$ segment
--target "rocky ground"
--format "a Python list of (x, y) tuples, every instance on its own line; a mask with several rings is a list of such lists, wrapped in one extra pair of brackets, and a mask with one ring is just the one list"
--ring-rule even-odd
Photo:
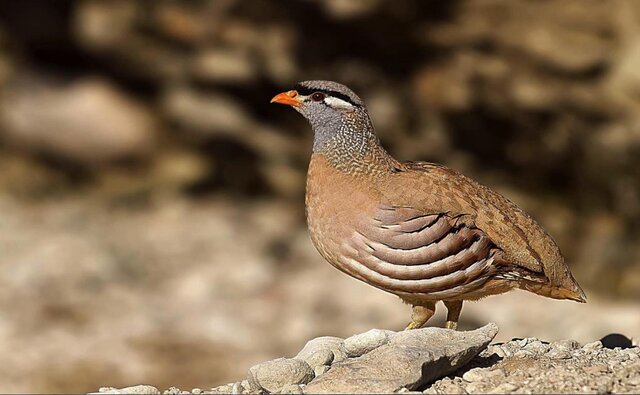
[[(427, 394), (470, 393), (599, 393), (637, 393), (640, 389), (640, 348), (624, 335), (612, 335), (597, 341), (582, 345), (572, 340), (545, 342), (534, 338), (514, 339), (505, 343), (490, 343), (499, 330), (494, 323), (473, 331), (459, 332), (437, 328), (400, 332), (375, 329), (343, 339), (335, 337), (321, 337), (310, 340), (295, 357), (276, 359), (253, 366), (249, 370), (246, 379), (206, 390), (195, 388), (189, 391), (171, 387), (163, 394), (204, 394), (285, 393), (289, 394), (318, 393), (423, 393)], [(140, 385), (124, 388), (102, 387), (97, 394), (161, 394), (154, 386)]]

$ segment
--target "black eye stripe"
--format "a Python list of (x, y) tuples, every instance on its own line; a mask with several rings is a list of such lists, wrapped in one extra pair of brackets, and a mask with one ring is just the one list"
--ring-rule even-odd
[(322, 89), (316, 89), (308, 88), (301, 85), (297, 85), (293, 88), (300, 94), (306, 96), (310, 95), (316, 92), (320, 92), (325, 94), (325, 95), (334, 97), (345, 101), (355, 106), (359, 106), (358, 104), (354, 103), (350, 97), (344, 94), (335, 91)]

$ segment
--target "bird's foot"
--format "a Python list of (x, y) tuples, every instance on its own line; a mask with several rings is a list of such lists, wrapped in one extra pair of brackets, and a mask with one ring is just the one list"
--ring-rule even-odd
[(412, 321), (408, 324), (405, 330), (417, 329), (421, 327), (432, 317), (435, 312), (435, 303), (428, 303), (424, 306), (418, 306), (420, 305), (413, 306), (412, 317), (411, 316)]
[(447, 329), (457, 330), (458, 323), (455, 321), (446, 321), (445, 326), (443, 326)]
[(411, 321), (406, 327), (404, 330), (408, 330), (417, 329), (421, 327), (426, 322), (416, 321)]

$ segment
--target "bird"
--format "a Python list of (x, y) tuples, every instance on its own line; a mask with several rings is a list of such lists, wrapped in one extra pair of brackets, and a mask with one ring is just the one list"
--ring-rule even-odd
[(464, 301), (504, 293), (517, 288), (550, 298), (586, 302), (586, 295), (571, 273), (555, 241), (535, 220), (507, 198), (457, 171), (440, 164), (418, 161), (401, 162), (393, 158), (382, 146), (363, 101), (349, 87), (333, 81), (311, 80), (297, 83), (292, 89), (275, 95), (270, 102), (291, 106), (310, 123), (314, 137), (306, 184), (305, 209), (310, 239), (322, 257), (337, 269), (368, 284), (397, 296), (412, 307), (411, 320), (405, 330), (420, 328), (434, 315), (437, 302), (442, 301), (448, 311), (444, 328), (456, 330)]

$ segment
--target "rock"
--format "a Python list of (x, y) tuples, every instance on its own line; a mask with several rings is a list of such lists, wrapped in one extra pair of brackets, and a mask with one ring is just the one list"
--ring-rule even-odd
[(560, 349), (573, 350), (580, 348), (580, 344), (577, 341), (573, 340), (560, 340), (552, 343), (551, 346), (552, 349), (556, 348)]
[(185, 87), (176, 87), (165, 94), (162, 104), (165, 112), (181, 127), (206, 135), (225, 133), (236, 135), (243, 135), (251, 128), (252, 122), (246, 110), (235, 100), (230, 97), (218, 94), (205, 94), (193, 91)]
[(250, 384), (272, 393), (278, 392), (287, 385), (296, 384), (306, 384), (314, 378), (314, 373), (310, 366), (305, 362), (299, 359), (283, 358), (278, 359), (262, 363), (254, 366), (249, 369), (249, 376), (248, 380)]
[(135, 20), (136, 10), (136, 5), (132, 2), (123, 2), (119, 4), (109, 4), (98, 1), (86, 1), (78, 4), (74, 14), (73, 26), (75, 35), (82, 46), (98, 51), (114, 49), (126, 42), (133, 26)]
[(297, 384), (290, 384), (285, 386), (281, 389), (279, 393), (282, 394), (304, 394), (303, 389), (301, 385)]
[(311, 358), (313, 354), (320, 350), (328, 350), (332, 352), (333, 356), (333, 363), (343, 361), (346, 357), (346, 353), (344, 345), (344, 340), (337, 337), (325, 336), (313, 339), (307, 342), (303, 348), (294, 358), (306, 361)]
[(482, 369), (478, 368), (477, 368), (469, 370), (462, 375), (462, 379), (468, 382), (478, 381), (478, 380), (482, 378)]
[(565, 359), (570, 359), (571, 357), (571, 353), (565, 350), (560, 348), (555, 348), (557, 349), (551, 349), (545, 356), (550, 359), (558, 360)]
[(198, 54), (193, 61), (192, 71), (197, 78), (207, 81), (236, 83), (241, 82), (246, 82), (255, 78), (256, 74), (255, 63), (247, 53), (243, 51), (217, 50), (209, 50)]
[(602, 344), (600, 341), (596, 341), (594, 342), (585, 344), (582, 348), (584, 349), (582, 350), (592, 351), (602, 349)]
[(314, 369), (315, 378), (316, 377), (318, 377), (323, 374), (327, 372), (330, 368), (330, 366), (323, 365), (321, 366), (316, 366)]
[(331, 15), (337, 19), (345, 19), (361, 17), (373, 12), (377, 9), (382, 2), (379, 0), (326, 0), (321, 2), (321, 3)]
[(242, 389), (246, 390), (248, 392), (256, 392), (260, 389), (257, 386), (251, 383), (247, 380), (245, 380), (247, 379), (243, 380), (239, 383)]
[(319, 349), (309, 354), (304, 356), (304, 358), (295, 357), (304, 361), (313, 369), (325, 365), (329, 365), (333, 362), (334, 358), (334, 353), (329, 349)]
[(346, 353), (348, 357), (358, 357), (371, 351), (389, 342), (389, 336), (385, 331), (378, 329), (372, 329), (367, 332), (355, 335), (345, 339), (344, 344)]
[(588, 374), (593, 375), (600, 373), (607, 372), (608, 368), (607, 365), (602, 364), (598, 364), (598, 365), (589, 366), (585, 367), (582, 368), (584, 372)]
[(307, 385), (305, 392), (310, 393), (387, 393), (396, 391), (403, 387), (413, 390), (435, 379), (454, 371), (468, 362), (482, 350), (497, 335), (498, 327), (494, 324), (489, 324), (474, 331), (460, 332), (437, 328), (427, 328), (397, 333), (388, 343), (358, 358), (349, 360), (333, 365), (329, 371)]
[(146, 107), (119, 90), (105, 80), (88, 78), (66, 85), (57, 85), (43, 81), (35, 77), (25, 81), (16, 82), (3, 92), (0, 98), (0, 129), (7, 141), (11, 144), (33, 152), (42, 153), (61, 159), (93, 165), (125, 158), (142, 156), (148, 152), (154, 140), (156, 121)]
[(519, 386), (512, 383), (502, 383), (492, 389), (488, 391), (488, 393), (495, 394), (503, 394), (512, 393), (517, 390)]
[(437, 392), (441, 393), (450, 394), (467, 394), (467, 392), (463, 386), (458, 383), (452, 381), (448, 381), (439, 386)]
[(152, 395), (158, 395), (162, 393), (155, 387), (148, 385), (137, 385), (119, 389), (112, 387), (104, 387), (100, 388), (98, 392), (90, 393), (91, 394), (129, 394)]
[(242, 382), (237, 382), (233, 384), (231, 388), (231, 394), (237, 395), (235, 394), (241, 394), (245, 392), (245, 388), (242, 384)]

